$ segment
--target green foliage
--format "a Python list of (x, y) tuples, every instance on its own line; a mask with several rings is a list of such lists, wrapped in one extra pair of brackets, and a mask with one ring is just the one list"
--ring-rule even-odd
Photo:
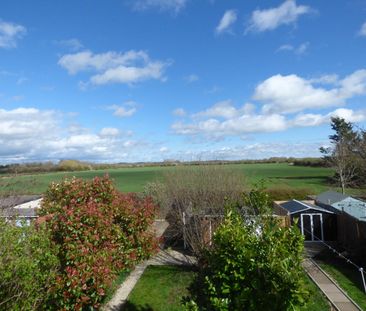
[(56, 279), (55, 285), (52, 289), (54, 308), (66, 310), (80, 310), (85, 307), (99, 308), (107, 290), (111, 285), (113, 281), (122, 270), (128, 269), (141, 260), (149, 257), (154, 251), (157, 244), (152, 234), (147, 231), (154, 218), (155, 207), (149, 198), (141, 199), (132, 194), (122, 194), (116, 191), (108, 176), (87, 181), (74, 178), (58, 184), (52, 183), (45, 194), (41, 210), (42, 219), (52, 232), (52, 239), (59, 248), (58, 256), (61, 266)]
[(20, 227), (11, 222), (6, 222), (0, 218), (0, 310), (43, 310), (47, 308), (48, 300), (51, 286), (55, 283), (56, 272), (59, 267), (59, 262), (56, 256), (56, 250), (49, 237), (49, 232), (44, 226), (36, 227), (34, 225), (28, 226), (24, 224)]
[(273, 187), (266, 189), (266, 194), (267, 192), (272, 201), (275, 200), (289, 200), (294, 199), (303, 200), (307, 198), (309, 194), (313, 194), (312, 190), (308, 188), (297, 188), (286, 186), (280, 186), (276, 187)]
[(224, 221), (214, 235), (212, 248), (208, 250), (202, 262), (201, 270), (191, 288), (191, 297), (185, 301), (186, 310), (247, 310), (251, 311), (282, 310), (294, 310), (305, 303), (307, 298), (307, 292), (304, 285), (303, 272), (301, 265), (303, 246), (303, 239), (297, 227), (285, 228), (280, 227), (277, 221), (271, 217), (245, 218), (230, 209), (226, 215)]
[(265, 192), (264, 181), (265, 180), (262, 180), (258, 182), (260, 183), (255, 184), (253, 188), (246, 194), (245, 193), (243, 197), (244, 199), (244, 205), (248, 207), (249, 207), (253, 214), (257, 215), (260, 214), (267, 214), (270, 210), (271, 206), (271, 202), (269, 194)]

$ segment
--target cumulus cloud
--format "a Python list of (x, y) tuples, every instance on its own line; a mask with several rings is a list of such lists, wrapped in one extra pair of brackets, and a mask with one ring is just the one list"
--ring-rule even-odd
[(74, 75), (81, 72), (95, 72), (89, 79), (89, 83), (97, 85), (116, 83), (131, 84), (151, 79), (161, 80), (165, 79), (163, 74), (165, 69), (169, 64), (169, 62), (157, 61), (151, 60), (148, 54), (144, 51), (137, 51), (131, 50), (124, 53), (122, 53), (111, 51), (105, 53), (95, 54), (90, 51), (84, 51), (72, 54), (68, 54), (64, 55), (59, 59), (58, 64), (67, 70), (70, 75)]
[[(305, 79), (294, 74), (285, 76), (281, 75), (276, 75), (269, 78), (259, 84), (256, 88), (253, 97), (254, 99), (264, 103), (262, 110), (266, 113), (280, 112), (281, 113), (292, 113), (302, 111), (308, 109), (317, 109), (330, 107), (344, 105), (346, 100), (357, 95), (361, 95), (366, 94), (366, 70), (362, 69), (355, 72), (338, 81), (335, 76), (328, 76), (318, 81), (311, 79)], [(329, 89), (315, 85), (320, 82), (322, 83), (327, 82), (337, 83), (337, 86)]]
[[(141, 148), (146, 147), (146, 143), (136, 139), (126, 138), (131, 133), (112, 127), (105, 127), (101, 129), (99, 133), (95, 133), (91, 130), (77, 126), (65, 127), (64, 114), (54, 111), (50, 111), (33, 108), (17, 108), (10, 110), (0, 109), (0, 163), (5, 163), (23, 161), (58, 160), (64, 158), (73, 158), (83, 160), (110, 161), (118, 161), (135, 160), (137, 156), (141, 155)], [(159, 145), (155, 149), (155, 153), (159, 154)]]
[(218, 25), (215, 30), (216, 33), (219, 34), (230, 31), (231, 26), (236, 22), (237, 18), (237, 14), (236, 10), (227, 10), (222, 17)]
[(189, 119), (173, 123), (171, 127), (174, 133), (181, 135), (202, 136), (212, 139), (225, 138), (231, 136), (243, 137), (248, 134), (283, 131), (296, 127), (309, 127), (329, 124), (331, 117), (338, 116), (350, 122), (361, 122), (366, 120), (366, 110), (356, 110), (340, 107), (326, 113), (317, 113), (313, 110), (322, 110), (347, 104), (347, 99), (366, 94), (366, 70), (360, 69), (341, 79), (336, 75), (325, 75), (311, 79), (305, 79), (293, 74), (287, 76), (275, 75), (258, 84), (254, 92), (253, 99), (257, 101), (258, 108), (250, 102), (238, 107), (229, 99), (218, 102), (207, 108), (191, 115)]
[(285, 116), (277, 114), (255, 114), (253, 104), (246, 104), (239, 108), (235, 107), (229, 99), (215, 104), (211, 107), (205, 110), (192, 115), (192, 121), (187, 123), (181, 122), (176, 122), (172, 125), (172, 129), (176, 134), (185, 135), (203, 135), (212, 138), (216, 138), (228, 136), (241, 136), (245, 134), (281, 131), (287, 128)]
[(288, 25), (296, 23), (296, 22), (301, 15), (308, 14), (313, 10), (309, 6), (301, 5), (297, 5), (295, 0), (285, 0), (279, 7), (261, 10), (257, 10), (253, 11), (250, 20), (248, 28), (247, 26), (247, 31), (262, 32), (276, 29), (277, 28), (282, 25)]
[(182, 9), (184, 8), (188, 0), (135, 0), (133, 6), (136, 10), (159, 9), (157, 10), (166, 11), (171, 11), (175, 13), (177, 13)]
[(0, 20), (0, 48), (15, 48), (17, 45), (17, 40), (21, 38), (25, 35), (26, 31), (26, 29), (24, 26), (17, 24)]
[(301, 113), (295, 116), (295, 118), (289, 121), (289, 127), (301, 127), (316, 126), (324, 124), (329, 124), (331, 117), (339, 117), (344, 119), (348, 122), (361, 122), (366, 120), (366, 110), (362, 110), (354, 111), (351, 109), (339, 108), (329, 113), (324, 115), (311, 113), (305, 114)]
[(238, 109), (237, 108), (233, 106), (233, 104), (231, 100), (225, 100), (219, 102), (215, 104), (211, 107), (203, 111), (197, 113), (192, 116), (195, 117), (216, 117), (220, 118), (229, 119), (237, 117), (244, 113), (245, 114), (249, 114), (253, 111), (254, 107), (252, 104), (248, 103), (244, 104), (243, 106)]

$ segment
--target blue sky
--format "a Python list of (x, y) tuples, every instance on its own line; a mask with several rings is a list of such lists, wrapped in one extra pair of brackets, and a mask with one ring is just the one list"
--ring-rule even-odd
[(152, 0), (70, 1), (38, 1), (2, 0), (0, 6), (0, 163), (40, 161), (70, 158), (100, 162), (160, 161), (166, 159), (190, 160), (263, 158), (274, 156), (319, 156), (318, 148), (325, 144), (330, 133), (329, 120), (331, 116), (340, 116), (365, 128), (366, 112), (366, 0), (308, 1)]

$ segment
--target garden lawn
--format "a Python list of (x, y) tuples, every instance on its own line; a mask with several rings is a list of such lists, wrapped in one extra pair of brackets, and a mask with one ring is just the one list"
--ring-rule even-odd
[(143, 311), (153, 310), (156, 311), (175, 311), (182, 310), (181, 301), (182, 297), (188, 294), (187, 288), (192, 281), (195, 275), (191, 268), (179, 266), (149, 266), (147, 268), (130, 295), (126, 304), (123, 310), (128, 311), (136, 310)]
[[(102, 176), (107, 173), (114, 181), (118, 189), (124, 192), (139, 192), (143, 191), (145, 185), (149, 182), (157, 181), (162, 179), (165, 171), (177, 169), (174, 167), (161, 167), (157, 166), (151, 167), (146, 166), (144, 167), (131, 167), (103, 170), (68, 172), (45, 173), (30, 175), (22, 175), (14, 177), (10, 177), (4, 176), (0, 177), (0, 185), (8, 184), (20, 194), (39, 194), (43, 192), (52, 181), (59, 182), (65, 177), (70, 177), (74, 176), (89, 179), (95, 176)], [(246, 177), (249, 185), (262, 179), (266, 179), (266, 186), (271, 187), (284, 187), (307, 188), (313, 193), (319, 193), (331, 187), (327, 183), (327, 179), (333, 175), (333, 170), (326, 168), (321, 168), (292, 166), (285, 163), (275, 164), (277, 163), (266, 164), (230, 164), (224, 165), (228, 168), (242, 171)]]
[(312, 280), (306, 275), (305, 278), (305, 282), (308, 292), (309, 290), (310, 295), (310, 299), (306, 306), (300, 308), (300, 311), (323, 311), (330, 310), (330, 305), (323, 293), (320, 290)]
[[(169, 311), (182, 310), (181, 301), (182, 297), (189, 294), (187, 288), (193, 280), (195, 273), (190, 267), (168, 266), (149, 266), (145, 271), (128, 298), (128, 300), (123, 310), (130, 311)], [(313, 282), (306, 276), (306, 285), (311, 297), (309, 302), (306, 306), (301, 308), (300, 311), (324, 311), (329, 310), (329, 305), (326, 299)]]

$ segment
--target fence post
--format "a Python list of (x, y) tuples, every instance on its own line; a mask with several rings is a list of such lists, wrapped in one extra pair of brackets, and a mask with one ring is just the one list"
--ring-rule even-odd
[(186, 225), (185, 212), (182, 213), (183, 221), (183, 235), (184, 249), (187, 249), (186, 236)]
[(359, 270), (361, 274), (362, 279), (365, 293), (366, 293), (366, 286), (364, 274), (364, 273), (362, 266)]

